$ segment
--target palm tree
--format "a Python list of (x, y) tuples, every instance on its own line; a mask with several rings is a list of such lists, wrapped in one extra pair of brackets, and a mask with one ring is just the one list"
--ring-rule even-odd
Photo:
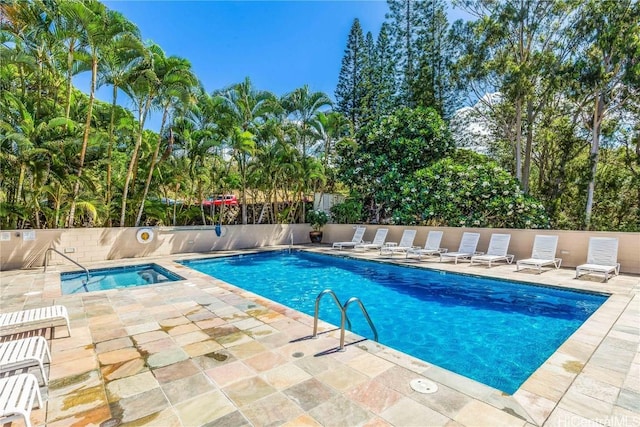
[(125, 226), (129, 188), (132, 182), (138, 158), (139, 152), (143, 142), (144, 128), (147, 116), (158, 93), (160, 81), (155, 72), (154, 65), (155, 58), (165, 56), (159, 46), (153, 44), (148, 47), (148, 53), (145, 57), (145, 61), (133, 70), (132, 70), (122, 88), (135, 105), (135, 109), (137, 112), (137, 121), (136, 138), (125, 177), (121, 207), (120, 221), (119, 223), (121, 227)]
[[(271, 204), (273, 216), (271, 220), (276, 221), (278, 217), (279, 199), (286, 200), (289, 193), (284, 189), (286, 185), (296, 174), (296, 165), (299, 161), (299, 154), (294, 145), (290, 143), (291, 135), (295, 130), (293, 126), (282, 121), (280, 117), (271, 117), (262, 128), (258, 138), (260, 144), (253, 162), (249, 165), (249, 171), (254, 177), (254, 182), (264, 193), (266, 203)], [(278, 198), (278, 189), (284, 190), (282, 194)]]
[[(331, 106), (332, 103), (329, 97), (323, 92), (311, 92), (307, 84), (283, 97), (282, 105), (294, 121), (298, 126), (298, 141), (299, 139), (302, 158), (302, 166), (304, 170), (303, 176), (309, 177), (311, 172), (306, 170), (310, 165), (307, 161), (307, 144), (314, 135), (311, 131), (312, 125), (316, 118), (321, 108)], [(308, 182), (303, 182), (299, 190), (305, 195), (309, 187)], [(303, 203), (302, 216), (305, 219), (305, 206)]]
[(105, 203), (107, 210), (106, 224), (111, 227), (112, 181), (112, 164), (113, 148), (115, 136), (115, 125), (117, 106), (118, 91), (124, 85), (127, 78), (134, 68), (138, 66), (144, 59), (144, 55), (146, 51), (140, 39), (134, 34), (124, 36), (105, 48), (102, 57), (102, 65), (99, 70), (98, 87), (108, 84), (112, 85), (112, 100), (108, 133), (109, 137), (107, 148), (106, 170)]
[[(158, 78), (158, 90), (154, 102), (162, 111), (162, 116), (160, 129), (156, 146), (152, 156), (147, 178), (143, 192), (138, 212), (136, 219), (135, 226), (139, 226), (144, 209), (145, 200), (149, 190), (155, 166), (157, 162), (163, 134), (170, 113), (181, 104), (188, 104), (194, 102), (193, 92), (194, 88), (198, 82), (191, 69), (191, 65), (187, 60), (173, 56), (166, 58), (163, 55), (157, 54), (154, 63), (155, 73)], [(173, 143), (172, 131), (170, 130), (169, 143)]]
[(226, 131), (227, 143), (237, 164), (241, 182), (242, 223), (247, 224), (246, 190), (247, 186), (247, 167), (255, 149), (255, 137), (268, 116), (278, 112), (279, 106), (272, 92), (256, 90), (247, 76), (243, 82), (233, 85), (222, 92), (220, 96), (225, 112), (222, 125)]
[(221, 159), (220, 147), (223, 136), (217, 122), (220, 116), (220, 98), (210, 96), (201, 88), (195, 104), (188, 105), (186, 109), (180, 111), (173, 124), (173, 128), (177, 143), (182, 149), (181, 156), (188, 158), (187, 171), (191, 184), (190, 193), (195, 196), (200, 206), (200, 212), (203, 224), (207, 224), (204, 208), (200, 202), (204, 197), (204, 191), (211, 181), (216, 179), (220, 169)]
[(314, 138), (322, 143), (322, 159), (325, 170), (331, 165), (331, 157), (336, 143), (339, 139), (347, 134), (349, 121), (345, 116), (338, 112), (328, 112), (330, 113), (319, 112), (316, 117), (316, 120), (311, 123), (314, 133)]
[[(91, 78), (88, 107), (78, 167), (77, 175), (81, 179), (91, 128), (91, 123), (97, 83), (98, 68), (103, 50), (117, 39), (126, 34), (136, 34), (138, 31), (136, 26), (130, 22), (119, 12), (109, 10), (101, 3), (96, 0), (91, 0), (80, 3), (72, 2), (69, 11), (71, 19), (77, 19), (82, 27), (82, 52), (77, 53), (85, 58), (85, 63), (91, 71)], [(73, 227), (76, 202), (80, 189), (80, 179), (74, 185), (73, 195), (67, 227)]]
[(282, 104), (286, 112), (290, 114), (292, 120), (298, 124), (300, 130), (300, 134), (301, 152), (304, 158), (307, 154), (307, 146), (308, 138), (312, 136), (309, 131), (321, 108), (331, 106), (332, 103), (329, 97), (323, 92), (311, 92), (307, 84), (302, 87), (297, 89), (283, 97)]

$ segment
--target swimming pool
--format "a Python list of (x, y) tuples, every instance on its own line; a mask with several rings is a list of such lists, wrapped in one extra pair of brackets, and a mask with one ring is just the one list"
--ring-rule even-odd
[(83, 293), (88, 292), (121, 288), (167, 282), (181, 280), (185, 279), (175, 274), (156, 264), (145, 264), (140, 265), (89, 270), (89, 279), (88, 283), (85, 271), (61, 273), (61, 285), (63, 294)]
[[(185, 266), (210, 275), (313, 316), (316, 296), (325, 289), (332, 289), (343, 302), (353, 296), (361, 298), (379, 333), (379, 341), (383, 344), (511, 394), (606, 300), (608, 296), (458, 274), (303, 252), (270, 252), (229, 257), (182, 261)], [(353, 324), (352, 330), (360, 335), (373, 338), (371, 330), (358, 310), (349, 310), (349, 316)], [(326, 297), (321, 305), (320, 318), (339, 326), (339, 310)]]

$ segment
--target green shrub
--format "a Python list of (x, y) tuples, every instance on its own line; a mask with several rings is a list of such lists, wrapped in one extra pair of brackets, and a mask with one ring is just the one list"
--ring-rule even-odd
[(397, 202), (403, 207), (394, 212), (393, 222), (404, 224), (422, 224), (452, 226), (508, 228), (549, 228), (549, 219), (542, 204), (533, 198), (523, 194), (516, 180), (507, 172), (486, 156), (460, 149), (454, 154), (418, 171), (403, 184)]
[(362, 201), (354, 198), (350, 198), (343, 202), (332, 206), (330, 210), (332, 218), (335, 223), (350, 224), (362, 222), (363, 219), (364, 209)]

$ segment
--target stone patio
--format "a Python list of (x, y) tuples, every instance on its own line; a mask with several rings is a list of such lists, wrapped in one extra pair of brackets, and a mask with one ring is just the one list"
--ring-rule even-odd
[[(337, 352), (339, 334), (332, 325), (322, 324), (320, 337), (311, 339), (313, 318), (178, 264), (173, 260), (222, 255), (218, 253), (101, 262), (86, 267), (94, 268), (154, 262), (186, 278), (180, 282), (75, 295), (60, 295), (60, 272), (74, 270), (73, 266), (57, 265), (44, 274), (41, 269), (0, 272), (0, 305), (4, 312), (58, 303), (67, 306), (71, 319), (71, 337), (64, 327), (37, 330), (49, 339), (53, 360), (49, 368), (50, 385), (42, 388), (45, 406), (32, 412), (33, 425), (62, 426), (83, 425), (216, 426), (386, 426), (588, 426), (640, 426), (640, 278), (624, 274), (604, 283), (588, 278), (575, 280), (573, 269), (550, 270), (539, 275), (532, 272), (515, 272), (515, 266), (502, 265), (491, 268), (423, 261), (419, 266), (613, 294), (512, 396), (472, 380), (349, 333), (345, 352)], [(335, 251), (322, 246), (308, 249), (339, 255), (371, 258), (405, 264), (404, 257), (382, 259), (374, 252)], [(411, 379), (429, 379), (439, 384), (437, 393), (421, 394), (409, 387)]]

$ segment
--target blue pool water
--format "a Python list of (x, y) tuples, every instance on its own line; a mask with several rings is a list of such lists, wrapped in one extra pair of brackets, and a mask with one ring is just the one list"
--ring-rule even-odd
[(89, 270), (90, 275), (88, 283), (85, 271), (76, 272), (62, 273), (61, 278), (62, 293), (67, 294), (80, 293), (152, 284), (172, 281), (183, 280), (183, 278), (155, 264), (146, 264), (142, 265)]
[[(266, 253), (181, 262), (186, 266), (210, 275), (313, 316), (316, 296), (325, 289), (331, 288), (343, 303), (354, 295), (362, 300), (379, 334), (379, 342), (511, 394), (607, 299), (605, 295), (593, 294), (443, 272), (302, 252), (271, 252)], [(371, 330), (358, 309), (353, 306), (348, 313), (353, 325), (352, 330), (362, 336), (373, 338)], [(339, 311), (328, 296), (322, 300), (320, 318), (339, 326)]]

